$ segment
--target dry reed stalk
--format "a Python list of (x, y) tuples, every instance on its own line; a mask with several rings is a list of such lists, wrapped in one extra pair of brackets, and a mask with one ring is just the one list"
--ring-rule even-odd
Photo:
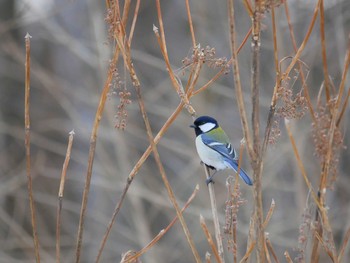
[(342, 260), (345, 250), (350, 238), (350, 227), (346, 232), (344, 238), (344, 239), (340, 248), (338, 256), (338, 262), (342, 262)]
[(131, 26), (128, 40), (129, 46), (131, 46), (131, 44), (135, 28), (140, 6), (140, 1), (142, 0), (137, 0), (135, 8), (132, 22)]
[(177, 80), (173, 71), (171, 67), (168, 55), (166, 44), (164, 29), (162, 16), (160, 2), (159, 0), (156, 0), (156, 4), (158, 19), (160, 35), (159, 36), (158, 28), (154, 26), (153, 29), (160, 47), (171, 81), (176, 91), (182, 100), (184, 101), (185, 107), (192, 117), (196, 114), (188, 99), (187, 95), (183, 93), (183, 91), (181, 88), (180, 84)]
[(186, 223), (182, 215), (174, 194), (169, 182), (160, 158), (154, 139), (151, 128), (145, 108), (141, 92), (141, 87), (140, 82), (137, 76), (131, 60), (130, 46), (128, 44), (124, 45), (123, 40), (123, 35), (118, 35), (116, 39), (122, 55), (126, 66), (129, 72), (132, 83), (136, 91), (139, 106), (146, 128), (148, 137), (155, 159), (155, 160), (168, 193), (168, 195), (176, 211), (178, 217), (183, 229), (192, 252), (195, 258), (196, 262), (201, 262), (198, 252), (194, 244), (193, 240)]
[(337, 121), (336, 126), (339, 127), (340, 123), (343, 118), (343, 116), (346, 111), (349, 100), (350, 94), (350, 90), (349, 88), (343, 105), (343, 106), (341, 110)]
[(265, 237), (264, 248), (264, 252), (266, 259), (267, 262), (270, 263), (271, 263), (270, 253), (269, 252), (266, 241), (268, 235), (269, 234), (265, 232)]
[(228, 14), (229, 18), (230, 36), (231, 53), (233, 62), (232, 65), (233, 69), (236, 97), (237, 102), (239, 110), (242, 126), (245, 140), (246, 140), (248, 152), (251, 159), (255, 159), (255, 153), (253, 149), (250, 132), (249, 131), (248, 124), (244, 102), (242, 88), (240, 78), (239, 68), (238, 61), (236, 45), (236, 34), (234, 18), (235, 18), (234, 13), (234, 7), (233, 0), (228, 0)]
[(243, 3), (245, 7), (247, 12), (251, 19), (253, 16), (253, 10), (250, 2), (248, 1), (250, 0), (243, 0)]
[(196, 41), (194, 31), (192, 18), (190, 9), (189, 0), (185, 0), (186, 6), (186, 8), (188, 19), (191, 36), (193, 48), (194, 50), (196, 46)]
[(206, 224), (203, 216), (201, 214), (200, 216), (200, 224), (206, 237), (208, 242), (217, 261), (217, 262), (221, 263), (222, 261), (222, 260), (212, 238), (208, 228)]
[[(262, 159), (266, 151), (270, 137), (273, 120), (275, 113), (276, 109), (277, 97), (278, 99), (277, 92), (280, 85), (281, 77), (278, 59), (278, 51), (277, 38), (276, 25), (274, 8), (272, 8), (272, 15), (271, 13), (272, 21), (273, 40), (274, 52), (274, 56), (276, 75), (276, 84), (274, 88), (270, 105), (269, 114), (268, 112), (267, 122), (265, 130), (263, 143), (262, 146), (261, 151)], [(262, 163), (262, 161), (260, 165), (264, 164)]]
[(225, 211), (225, 221), (224, 232), (227, 236), (227, 247), (229, 251), (232, 251), (233, 257), (233, 262), (236, 263), (237, 261), (237, 220), (239, 207), (247, 201), (243, 199), (242, 200), (241, 196), (239, 180), (239, 173), (241, 168), (241, 164), (245, 143), (243, 138), (241, 141), (239, 153), (238, 168), (235, 174), (235, 180), (233, 176), (229, 176), (226, 180), (227, 195), (227, 199), (225, 203), (226, 206)]
[(245, 254), (241, 260), (240, 263), (243, 263), (247, 261), (253, 251), (254, 247), (255, 247), (256, 243), (255, 241), (252, 241), (247, 249), (247, 250)]
[(269, 250), (270, 252), (271, 250), (272, 258), (273, 256), (275, 262), (278, 263), (279, 263), (279, 261), (276, 253), (274, 249), (273, 248), (272, 244), (269, 238), (267, 236), (266, 240), (266, 244)]
[[(348, 36), (348, 41), (347, 52), (345, 57), (344, 66), (342, 74), (341, 82), (339, 87), (338, 98), (336, 103), (336, 107), (339, 108), (342, 99), (342, 95), (344, 91), (345, 86), (345, 82), (347, 74), (349, 68), (350, 58), (350, 33)], [(347, 107), (350, 95), (350, 89), (348, 89), (348, 93), (347, 94), (341, 111), (337, 120), (336, 124), (337, 128), (339, 126), (345, 112), (346, 108)], [(341, 98), (340, 96), (341, 94)]]
[[(166, 228), (161, 230), (158, 235), (151, 240), (146, 246), (139, 251), (134, 254), (127, 262), (133, 261), (134, 260), (138, 258), (145, 253), (157, 243), (170, 229), (177, 221), (178, 219), (177, 215), (169, 224)], [(193, 192), (187, 201), (182, 209), (181, 208), (181, 213), (183, 213), (188, 207), (198, 192), (199, 190), (199, 185), (196, 185), (196, 186)]]
[[(90, 138), (90, 144), (88, 162), (88, 166), (83, 195), (79, 221), (77, 238), (76, 251), (76, 263), (80, 262), (82, 242), (83, 237), (84, 225), (86, 211), (91, 180), (94, 159), (97, 140), (97, 135), (100, 122), (102, 116), (106, 101), (114, 75), (114, 68), (117, 63), (119, 55), (119, 49), (116, 45), (112, 61), (110, 62), (111, 67), (108, 72), (107, 77), (100, 98), (98, 107), (96, 112), (92, 130)], [(120, 18), (119, 3), (117, 0), (114, 6), (114, 15), (113, 19), (116, 24), (116, 20), (117, 15), (118, 13)], [(127, 6), (130, 5), (130, 0), (125, 1), (124, 8), (125, 13), (123, 13), (123, 17), (127, 17), (129, 9)], [(106, 2), (107, 7), (111, 8), (113, 2), (110, 1)], [(126, 18), (122, 20), (126, 22)]]
[[(217, 207), (215, 193), (213, 184), (209, 184), (208, 187), (209, 195), (211, 204), (211, 208), (213, 217), (214, 226), (216, 241), (217, 243), (219, 256), (222, 263), (224, 263), (224, 253), (222, 239), (218, 214), (217, 209)], [(205, 170), (206, 178), (208, 179), (210, 178), (210, 174), (209, 169), (206, 165), (203, 165), (203, 166)]]
[(31, 166), (31, 162), (30, 139), (31, 135), (30, 116), (30, 78), (31, 74), (30, 67), (30, 55), (31, 51), (30, 40), (31, 37), (28, 32), (25, 37), (25, 52), (26, 50), (25, 59), (25, 104), (24, 102), (25, 110), (25, 144), (26, 166), (27, 184), (29, 200), (31, 217), (32, 230), (33, 234), (34, 250), (37, 263), (40, 263), (39, 242), (37, 231), (37, 226), (35, 210), (35, 205), (33, 195), (32, 183)]
[[(322, 218), (322, 226), (329, 238), (327, 238), (327, 243), (330, 242), (330, 250), (325, 251), (331, 254), (332, 259), (337, 259), (333, 235), (326, 209), (325, 208), (325, 199), (327, 184), (327, 180), (329, 173), (333, 151), (333, 142), (336, 126), (337, 118), (340, 106), (344, 91), (346, 76), (348, 71), (350, 60), (350, 41), (347, 52), (345, 58), (344, 65), (341, 82), (339, 86), (339, 90), (337, 96), (336, 102), (331, 110), (332, 117), (330, 126), (327, 137), (329, 141), (328, 140), (328, 144), (326, 158), (322, 166), (321, 177), (319, 188), (319, 201), (323, 208), (320, 211)], [(318, 233), (320, 237), (322, 232)], [(315, 242), (315, 246), (318, 244)]]
[(333, 263), (337, 263), (338, 261), (338, 260), (337, 256), (333, 253), (332, 249), (329, 248), (328, 244), (325, 243), (325, 242), (318, 232), (316, 230), (315, 235), (315, 236), (326, 252), (332, 261)]
[(287, 132), (288, 135), (292, 145), (293, 151), (297, 161), (298, 166), (301, 172), (305, 182), (310, 192), (314, 202), (316, 203), (318, 208), (321, 209), (322, 209), (322, 207), (318, 200), (318, 198), (315, 192), (314, 191), (312, 186), (307, 176), (304, 165), (301, 159), (297, 148), (296, 145), (293, 134), (292, 133), (290, 127), (290, 120), (289, 122), (286, 118), (285, 121), (285, 125)]
[(64, 191), (65, 181), (68, 167), (71, 155), (71, 151), (73, 143), (74, 134), (75, 134), (73, 129), (69, 134), (69, 138), (68, 143), (65, 159), (63, 165), (61, 176), (59, 189), (58, 194), (58, 204), (57, 208), (56, 227), (56, 262), (59, 263), (60, 261), (60, 242), (61, 222), (61, 216), (62, 206)]
[(257, 262), (265, 263), (265, 256), (268, 257), (268, 254), (265, 253), (265, 245), (264, 228), (262, 227), (263, 221), (262, 187), (262, 155), (260, 151), (260, 107), (259, 103), (260, 95), (259, 85), (260, 71), (260, 51), (261, 41), (260, 36), (261, 24), (260, 20), (263, 13), (262, 7), (258, 0), (256, 0), (252, 20), (252, 28), (251, 49), (252, 53), (251, 72), (251, 88), (252, 110), (252, 116), (251, 116), (253, 136), (253, 149), (255, 153), (254, 158), (251, 158), (254, 179), (253, 190), (254, 202), (255, 206), (254, 209), (255, 231), (255, 237), (257, 240)]
[(267, 226), (273, 214), (275, 207), (276, 204), (275, 203), (274, 199), (272, 199), (271, 204), (266, 217), (264, 222), (263, 223), (262, 227), (265, 229)]
[(321, 38), (322, 58), (323, 64), (324, 78), (325, 90), (326, 94), (326, 98), (327, 102), (329, 102), (331, 97), (330, 92), (330, 83), (328, 69), (327, 62), (326, 43), (325, 30), (324, 23), (325, 25), (324, 10), (324, 2), (325, 1), (321, 0), (320, 5), (320, 34)]
[(208, 251), (207, 253), (206, 251), (205, 258), (206, 263), (211, 263), (211, 255)]
[(293, 262), (288, 252), (289, 251), (285, 251), (284, 255), (287, 261), (287, 263), (293, 263)]
[[(83, 237), (84, 225), (86, 211), (91, 179), (96, 146), (97, 140), (97, 135), (100, 122), (103, 112), (105, 104), (110, 88), (113, 78), (113, 71), (109, 70), (100, 98), (98, 107), (96, 113), (92, 130), (90, 138), (90, 144), (88, 162), (88, 166), (83, 194), (82, 203), (80, 214), (78, 229), (76, 249), (76, 263), (80, 262), (82, 242)], [(111, 64), (116, 65), (118, 58), (119, 54), (119, 50), (120, 49), (116, 48)]]

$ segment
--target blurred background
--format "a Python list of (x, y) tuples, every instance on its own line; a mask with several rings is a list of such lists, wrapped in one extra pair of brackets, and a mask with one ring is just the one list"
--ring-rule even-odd
[[(75, 255), (75, 246), (82, 194), (86, 175), (90, 134), (101, 91), (106, 77), (113, 44), (108, 38), (105, 1), (62, 0), (1, 0), (0, 5), (0, 239), (0, 262), (34, 262), (34, 258), (25, 164), (24, 131), (24, 63), (25, 59), (24, 38), (27, 32), (31, 35), (31, 147), (33, 187), (42, 262), (55, 262), (55, 231), (58, 188), (68, 140), (68, 133), (74, 129), (75, 133), (71, 159), (67, 174), (62, 213), (62, 262), (73, 262)], [(131, 94), (132, 103), (127, 106), (127, 126), (124, 132), (115, 128), (119, 97), (111, 92), (104, 113), (99, 131), (83, 240), (82, 262), (94, 262), (99, 245), (130, 171), (149, 145), (134, 91), (128, 76), (121, 67), (120, 75)], [(281, 261), (287, 249), (293, 258), (297, 256), (299, 226), (302, 222), (302, 214), (308, 203), (308, 191), (296, 163), (294, 155), (282, 121), (281, 135), (267, 151), (263, 174), (263, 191), (265, 214), (274, 198), (276, 207), (268, 228), (271, 241)], [(103, 262), (119, 262), (123, 252), (141, 249), (177, 215), (170, 202), (152, 154), (135, 177), (103, 253)], [(171, 185), (181, 208), (198, 183), (200, 191), (184, 214), (195, 243), (203, 259), (206, 251), (210, 250), (199, 223), (199, 214), (203, 215), (214, 235), (209, 197), (204, 174), (195, 150), (193, 130), (188, 127), (193, 120), (184, 109), (157, 145)], [(152, 26), (158, 23), (155, 1), (141, 1), (132, 47), (133, 61), (140, 80), (146, 108), (155, 135), (175, 109), (180, 101), (170, 82)], [(237, 149), (243, 136), (234, 92), (232, 72), (218, 79), (208, 90), (190, 100), (198, 115), (213, 115), (225, 129)], [(230, 47), (226, 1), (190, 1), (196, 39), (203, 46), (215, 47), (217, 56), (230, 58)], [(346, 0), (325, 1), (325, 26), (329, 73), (336, 87), (340, 84), (350, 25), (350, 2)], [(168, 51), (173, 68), (180, 68), (185, 57), (191, 54), (192, 45), (184, 1), (161, 1)], [(337, 247), (341, 244), (345, 232), (350, 226), (349, 188), (350, 184), (350, 151), (345, 149), (340, 152), (338, 177), (327, 197), (330, 219)], [(193, 257), (180, 225), (177, 223), (150, 251), (141, 257), (142, 262), (193, 262)], [(271, 24), (271, 16), (268, 12), (263, 20), (261, 63), (261, 127), (264, 129), (275, 81)], [(309, 113), (301, 119), (291, 123), (296, 142), (310, 179), (316, 190), (319, 181), (320, 163), (315, 154)], [(322, 64), (319, 23), (317, 19), (313, 33), (301, 58), (310, 68), (307, 82), (314, 106), (324, 78)], [(304, 38), (317, 0), (289, 0), (289, 7), (298, 47)], [(245, 253), (249, 223), (253, 208), (252, 189), (241, 183), (242, 198), (248, 201), (238, 212), (238, 254), (240, 259)], [(276, 9), (279, 59), (294, 53), (283, 5)], [(251, 110), (250, 93), (250, 45), (249, 40), (239, 55), (240, 72), (249, 119)], [(225, 222), (226, 180), (231, 171), (223, 171), (216, 174), (215, 187), (221, 223)], [(249, 29), (251, 22), (241, 1), (235, 1), (237, 38), (240, 43)], [(205, 67), (201, 73), (199, 84), (204, 84), (218, 71)], [(349, 113), (347, 108), (343, 129), (344, 144), (349, 145)], [(243, 167), (251, 174), (248, 156), (243, 155)], [(343, 262), (348, 262), (350, 258), (348, 249)], [(323, 256), (320, 262), (329, 262), (329, 257)], [(300, 85), (294, 85), (293, 90), (300, 91)], [(349, 90), (349, 79), (344, 87)]]

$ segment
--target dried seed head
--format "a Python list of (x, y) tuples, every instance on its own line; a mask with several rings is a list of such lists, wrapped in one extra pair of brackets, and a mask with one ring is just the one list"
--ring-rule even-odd
[[(334, 109), (336, 99), (332, 99), (325, 105), (319, 105), (315, 114), (315, 122), (312, 123), (312, 131), (313, 141), (315, 145), (315, 153), (322, 163), (326, 161), (329, 149), (330, 133), (329, 133), (331, 126), (332, 118), (332, 114), (330, 109)], [(340, 150), (345, 148), (343, 138), (342, 132), (339, 127), (335, 127), (335, 128), (332, 140), (331, 153), (331, 157), (329, 171), (328, 175), (329, 180), (327, 186), (331, 186), (336, 178), (337, 174), (337, 170), (339, 162), (339, 158)]]
[(204, 47), (206, 48), (201, 48), (199, 44), (197, 47), (192, 50), (191, 56), (187, 56), (182, 60), (183, 66), (184, 69), (194, 64), (199, 63), (207, 64), (209, 66), (208, 67), (216, 69), (217, 68), (223, 68), (225, 69), (224, 73), (226, 74), (230, 71), (230, 67), (227, 62), (227, 58), (226, 57), (218, 58), (216, 56), (216, 49), (209, 46)]

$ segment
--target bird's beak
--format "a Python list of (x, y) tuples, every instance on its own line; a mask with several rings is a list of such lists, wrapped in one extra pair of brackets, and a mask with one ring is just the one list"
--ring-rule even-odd
[(196, 126), (192, 124), (188, 127), (195, 128), (196, 128)]

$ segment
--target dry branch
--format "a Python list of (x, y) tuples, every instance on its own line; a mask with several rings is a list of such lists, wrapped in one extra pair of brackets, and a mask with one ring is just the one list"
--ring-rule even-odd
[(30, 53), (31, 49), (30, 44), (30, 39), (31, 37), (28, 32), (25, 37), (25, 47), (26, 51), (25, 64), (25, 111), (25, 138), (26, 160), (26, 166), (27, 184), (29, 199), (30, 208), (31, 216), (31, 220), (33, 235), (34, 248), (35, 252), (36, 262), (40, 263), (39, 245), (39, 241), (37, 231), (37, 226), (35, 210), (35, 205), (33, 195), (32, 183), (31, 168), (31, 162), (30, 139), (31, 134), (30, 117), (30, 59)]
[(59, 263), (60, 261), (60, 243), (61, 223), (61, 216), (63, 197), (64, 193), (64, 189), (67, 171), (71, 154), (71, 150), (73, 142), (74, 134), (75, 134), (73, 129), (69, 134), (69, 138), (65, 159), (63, 165), (61, 176), (60, 184), (58, 194), (57, 217), (56, 215), (56, 262)]

